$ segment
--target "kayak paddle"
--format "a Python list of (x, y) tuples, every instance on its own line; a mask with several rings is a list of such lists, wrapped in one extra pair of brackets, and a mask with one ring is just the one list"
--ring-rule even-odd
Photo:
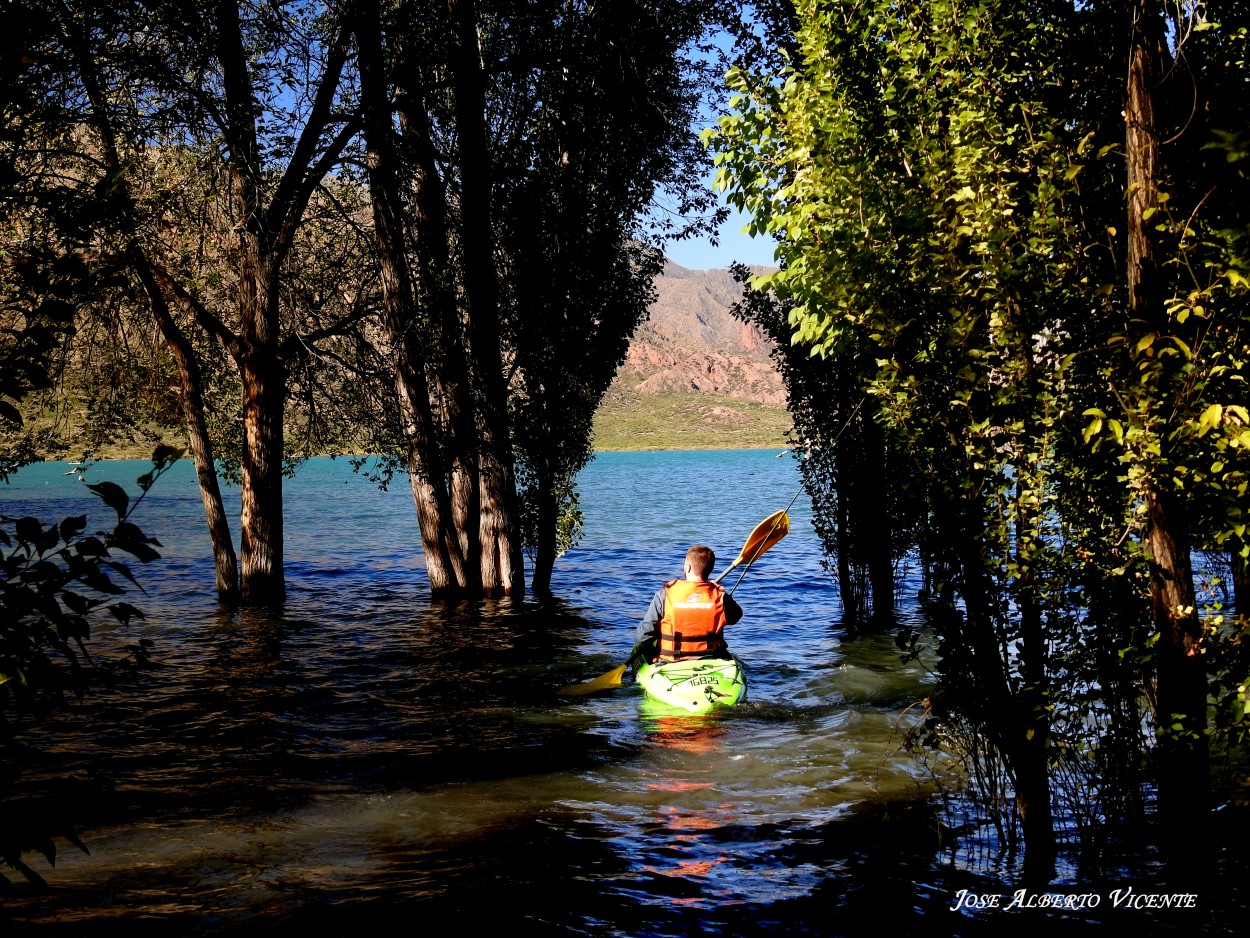
[[(789, 520), (787, 510), (783, 509), (771, 515), (759, 523), (752, 531), (738, 556), (729, 567), (716, 578), (715, 582), (719, 583), (729, 572), (745, 562), (747, 569), (760, 556), (784, 537), (789, 531)], [(739, 584), (746, 573), (745, 568), (734, 587)]]
[(569, 685), (561, 688), (558, 693), (562, 695), (573, 696), (588, 695), (599, 691), (613, 689), (622, 686), (624, 674), (634, 665), (635, 661), (644, 657), (642, 646), (636, 646), (630, 657), (625, 663), (602, 675), (588, 682)]
[[(745, 567), (734, 588), (739, 584), (754, 561), (784, 537), (789, 531), (789, 520), (787, 510), (783, 509), (771, 515), (758, 524), (752, 531), (738, 556), (729, 567), (713, 581), (718, 583), (732, 570), (745, 562)], [(645, 646), (636, 646), (625, 664), (621, 665), (590, 681), (563, 687), (557, 692), (562, 695), (585, 695), (622, 686), (624, 675), (637, 660), (644, 656)]]

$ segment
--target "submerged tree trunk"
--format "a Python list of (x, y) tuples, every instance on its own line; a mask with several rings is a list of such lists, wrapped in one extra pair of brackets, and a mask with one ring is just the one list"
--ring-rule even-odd
[(1206, 664), (1200, 652), (1201, 623), (1197, 613), (1186, 512), (1180, 498), (1166, 492), (1147, 491), (1148, 525), (1146, 543), (1150, 558), (1152, 619), (1161, 637), (1157, 647), (1157, 694), (1159, 809), (1171, 846), (1182, 859), (1198, 855), (1210, 798)]
[(447, 0), (454, 34), (451, 68), (461, 174), (461, 244), (463, 255), (463, 292), (469, 327), (470, 356), (478, 385), (480, 445), (478, 469), (481, 589), (486, 596), (522, 594), (524, 583), (517, 497), (511, 449), (507, 394), (500, 343), (498, 292), (493, 244), (490, 159), (485, 122), (486, 99), (478, 39), (476, 10), (472, 0)]
[(446, 595), (464, 591), (468, 580), (460, 540), (454, 533), (451, 501), (445, 474), (430, 455), (438, 450), (429, 393), (425, 383), (426, 366), (413, 335), (419, 326), (419, 310), (405, 242), (399, 158), (393, 135), (392, 114), (383, 64), (380, 23), (376, 3), (362, 3), (358, 9), (357, 28), (367, 168), (380, 270), (385, 320), (390, 340), (395, 388), (403, 437), (406, 445), (408, 473), (421, 534), (423, 553), (432, 595)]
[[(460, 234), (453, 240), (447, 214), (447, 196), (423, 103), (406, 90), (400, 54), (393, 107), (383, 63), (379, 9), (374, 3), (362, 7), (357, 18), (369, 174), (384, 301), (409, 472), (432, 594), (445, 596), (506, 594), (522, 590), (519, 533), (498, 320), (499, 315), (490, 208), (490, 173), (484, 123), (485, 100), (472, 3), (448, 3), (456, 37), (452, 70), (460, 175)], [(454, 242), (461, 248), (461, 266), (457, 271), (449, 251)], [(399, 138), (394, 138), (394, 113), (398, 112)], [(401, 188), (410, 181), (412, 191), (406, 199)]]
[(852, 414), (853, 429), (837, 438), (833, 456), (836, 469), (834, 477), (836, 568), (845, 617), (849, 623), (888, 622), (894, 614), (894, 580), (892, 522), (886, 461), (886, 446), (882, 429), (869, 415), (857, 418)]
[(865, 615), (867, 600), (861, 584), (856, 576), (856, 568), (853, 560), (856, 548), (856, 541), (852, 531), (850, 507), (855, 495), (849, 481), (851, 477), (850, 466), (856, 462), (848, 440), (845, 446), (834, 453), (835, 472), (833, 486), (834, 511), (833, 515), (836, 570), (844, 623), (859, 626)]
[(285, 597), (283, 557), (283, 486), (285, 370), (274, 349), (261, 345), (240, 362), (244, 401), (244, 450), (241, 462), (241, 531), (240, 574), (243, 603), (255, 606), (281, 603)]
[(1018, 483), (1016, 495), (1018, 509), (1016, 538), (1017, 546), (1016, 563), (1020, 571), (1016, 581), (1016, 603), (1020, 624), (1020, 685), (1016, 695), (1017, 726), (1008, 730), (1016, 740), (1015, 762), (1017, 781), (1017, 801), (1026, 837), (1026, 872), (1033, 881), (1049, 882), (1054, 872), (1055, 847), (1049, 771), (1051, 722), (1047, 684), (1047, 644), (1036, 571), (1032, 569), (1027, 540), (1033, 525), (1024, 513), (1022, 488)]
[[(1004, 657), (1007, 647), (996, 626), (992, 605), (993, 588), (987, 569), (979, 532), (984, 527), (978, 510), (976, 485), (968, 484), (968, 504), (952, 513), (953, 524), (944, 539), (954, 547), (960, 571), (961, 593), (965, 608), (966, 629), (958, 659), (967, 662), (969, 681), (966, 709), (987, 734), (994, 747), (1003, 756), (1015, 786), (1015, 807), (1024, 838), (1026, 874), (1031, 881), (1049, 882), (1056, 853), (1048, 763), (1044, 745), (1045, 733), (1044, 714), (1036, 713), (1037, 697), (1033, 692), (1014, 693)], [(1038, 660), (1023, 665), (1026, 672), (1036, 672), (1042, 662)], [(1022, 653), (1037, 652), (1031, 641)]]
[[(245, 41), (239, 5), (233, 0), (220, 0), (215, 4), (216, 50), (221, 67), (222, 121), (234, 238), (238, 329), (231, 348), (243, 387), (244, 446), (241, 460), (242, 492), (240, 571), (242, 600), (251, 606), (279, 603), (284, 599), (283, 530), (284, 414), (287, 376), (280, 317), (279, 286), (283, 264), (289, 254), (315, 188), (358, 129), (355, 122), (334, 116), (340, 80), (349, 52), (350, 31), (340, 24), (333, 40), (325, 44), (324, 70), (312, 87), (311, 107), (288, 160), (266, 204), (262, 198), (261, 183), (272, 174), (260, 149), (259, 128), (263, 110), (251, 76), (250, 35)], [(322, 138), (341, 123), (328, 144)]]
[(874, 418), (866, 416), (861, 419), (865, 459), (861, 470), (863, 478), (862, 497), (860, 502), (865, 555), (872, 600), (872, 619), (884, 623), (893, 617), (895, 594), (893, 555), (892, 512), (889, 507), (889, 487), (886, 446), (883, 432)]
[(201, 371), (189, 341), (172, 316), (167, 288), (144, 261), (140, 261), (139, 270), (156, 319), (179, 371), (182, 392), (181, 397), (184, 424), (201, 494), (213, 552), (217, 591), (220, 600), (231, 605), (240, 599), (239, 567), (223, 502), (212, 446), (205, 419), (206, 409), (203, 397)]
[[(424, 379), (420, 379), (430, 422), (425, 440), (409, 439), (409, 462), (423, 464), (428, 475), (424, 484), (435, 488), (440, 498), (440, 536), (449, 539), (448, 552), (454, 567), (454, 580), (447, 580), (435, 593), (477, 595), (481, 591), (478, 448), (478, 434), (462, 323), (454, 287), (455, 277), (450, 251), (451, 239), (446, 211), (446, 190), (440, 175), (429, 123), (403, 91), (397, 91), (403, 147), (412, 172), (412, 229), (415, 241), (414, 315), (425, 333), (423, 342), (433, 360), (426, 364)], [(442, 428), (441, 439), (434, 430), (435, 416)]]
[[(531, 586), (535, 593), (547, 595), (551, 594), (551, 581), (559, 549), (557, 532), (559, 524), (560, 508), (556, 490), (554, 467), (550, 458), (544, 458), (536, 468), (538, 477), (536, 481), (537, 525)], [(543, 452), (551, 453), (553, 448), (549, 445), (543, 448)]]
[(276, 271), (272, 239), (260, 201), (261, 159), (256, 127), (257, 104), (248, 66), (238, 7), (232, 0), (219, 0), (217, 5), (218, 55), (222, 66), (228, 175), (231, 188), (237, 272), (236, 303), (239, 320), (238, 345), (233, 354), (242, 384), (244, 437), (241, 465), (240, 579), (243, 602), (249, 605), (280, 603), (285, 597), (282, 506), (283, 410), (285, 403), (285, 370), (278, 356), (279, 324), (274, 282)]

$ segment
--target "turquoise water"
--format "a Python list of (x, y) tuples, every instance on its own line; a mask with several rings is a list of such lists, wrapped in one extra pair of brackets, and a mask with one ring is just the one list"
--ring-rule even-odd
[[(635, 685), (593, 697), (560, 697), (559, 687), (609, 670), (628, 656), (635, 624), (661, 581), (679, 575), (686, 546), (707, 542), (727, 564), (757, 522), (790, 502), (799, 485), (794, 463), (773, 451), (601, 454), (581, 475), (585, 538), (556, 565), (554, 599), (430, 605), (407, 483), (381, 492), (341, 461), (312, 460), (286, 485), (288, 603), (281, 615), (222, 612), (215, 604), (209, 547), (190, 465), (179, 465), (158, 483), (134, 519), (162, 542), (163, 559), (135, 570), (146, 592), (129, 597), (148, 617), (125, 628), (101, 623), (92, 647), (104, 658), (140, 637), (150, 638), (161, 667), (140, 684), (100, 690), (56, 720), (26, 772), (106, 776), (112, 790), (75, 804), (74, 817), (91, 855), (62, 844), (55, 870), (33, 860), (54, 886), (50, 896), (21, 891), (10, 903), (17, 927), (41, 934), (361, 934), (402, 923), (405, 931), (505, 927), (558, 935), (834, 935), (886, 928), (900, 933), (983, 934), (1004, 925), (1002, 917), (948, 912), (957, 890), (980, 884), (935, 833), (932, 779), (900, 746), (932, 679), (918, 664), (901, 665), (891, 634), (846, 635), (831, 578), (823, 571), (805, 497), (792, 508), (792, 532), (754, 566), (735, 592), (747, 615), (727, 636), (751, 674), (748, 702), (713, 718), (675, 716), (648, 706)], [(25, 469), (0, 495), (0, 512), (54, 519), (87, 511), (103, 527), (107, 514), (65, 464)], [(131, 484), (143, 463), (92, 466), (85, 479)], [(902, 594), (916, 591), (904, 570)]]

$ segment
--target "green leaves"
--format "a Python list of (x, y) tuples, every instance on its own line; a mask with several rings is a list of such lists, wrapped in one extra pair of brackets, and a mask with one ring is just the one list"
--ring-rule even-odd
[[(24, 711), (27, 720), (60, 704), (66, 689), (81, 698), (99, 668), (85, 646), (91, 634), (91, 617), (102, 608), (123, 627), (145, 616), (132, 604), (112, 599), (125, 591), (113, 578), (120, 577), (137, 586), (130, 568), (114, 559), (111, 551), (122, 550), (143, 561), (157, 559), (156, 541), (125, 519), (130, 500), (121, 486), (105, 482), (89, 486), (119, 517), (112, 533), (82, 537), (87, 524), (86, 515), (72, 516), (46, 527), (32, 516), (15, 519), (0, 516), (0, 661), (0, 731), (11, 729), (10, 711)], [(55, 862), (56, 850), (51, 838), (22, 829), (16, 836), (11, 824), (0, 827), (0, 859), (37, 884), (43, 880), (21, 861), (23, 851), (38, 849), (51, 864)], [(150, 640), (140, 639), (137, 645), (128, 646), (121, 662), (131, 669), (151, 666)], [(177, 458), (176, 451), (165, 448), (157, 451), (152, 472), (145, 476), (149, 484)], [(7, 791), (10, 810), (20, 803)], [(69, 834), (70, 843), (83, 847), (77, 837)]]
[[(125, 592), (119, 580), (138, 586), (130, 567), (116, 559), (115, 552), (124, 552), (145, 563), (159, 558), (158, 542), (124, 517), (133, 507), (123, 488), (105, 481), (88, 487), (118, 515), (118, 522), (109, 533), (82, 537), (87, 525), (87, 515), (72, 516), (46, 527), (34, 517), (0, 518), (0, 578), (0, 684), (18, 684), (27, 697), (43, 692), (45, 678), (79, 688), (88, 680), (83, 661), (86, 651), (82, 644), (89, 634), (89, 616), (102, 608), (124, 625), (144, 615), (131, 604), (111, 600)], [(157, 452), (149, 482), (171, 466), (178, 452), (167, 448)], [(0, 708), (12, 705), (15, 697), (0, 694)], [(60, 668), (69, 671), (70, 678), (52, 677)]]

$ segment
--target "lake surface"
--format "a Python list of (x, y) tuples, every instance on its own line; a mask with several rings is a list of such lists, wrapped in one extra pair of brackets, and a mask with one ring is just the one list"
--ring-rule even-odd
[[(127, 595), (148, 617), (127, 627), (100, 623), (91, 648), (106, 659), (143, 636), (161, 666), (140, 683), (97, 690), (30, 740), (41, 754), (26, 771), (107, 779), (112, 790), (74, 804), (71, 814), (91, 854), (61, 843), (56, 868), (30, 861), (53, 885), (46, 896), (22, 888), (9, 905), (17, 932), (56, 935), (362, 934), (381, 928), (470, 932), (501, 925), (551, 935), (654, 936), (714, 935), (995, 934), (1048, 913), (948, 911), (959, 891), (1010, 892), (1011, 862), (969, 858), (935, 831), (935, 785), (901, 745), (933, 678), (920, 666), (900, 664), (892, 633), (846, 635), (832, 578), (824, 571), (806, 497), (792, 508), (792, 532), (753, 567), (736, 591), (747, 617), (726, 634), (751, 674), (748, 703), (713, 717), (679, 716), (646, 703), (635, 685), (592, 697), (561, 697), (557, 688), (610, 670), (629, 654), (635, 625), (660, 582), (680, 575), (686, 546), (701, 541), (716, 549), (723, 570), (758, 521), (789, 502), (799, 487), (793, 460), (770, 451), (601, 454), (580, 477), (585, 537), (556, 567), (553, 599), (430, 605), (411, 498), (402, 478), (383, 493), (339, 459), (310, 461), (286, 486), (288, 600), (282, 615), (222, 612), (216, 605), (209, 546), (190, 464), (180, 464), (158, 482), (133, 519), (162, 542), (162, 560), (134, 567), (145, 592)], [(85, 512), (102, 528), (109, 514), (64, 463), (24, 469), (0, 494), (0, 512), (52, 520)], [(1052, 916), (1054, 926), (1146, 932), (1142, 914), (1107, 908)], [(144, 463), (92, 466), (85, 481), (113, 480), (134, 491)], [(1208, 905), (1180, 922), (1215, 934), (1227, 919)], [(921, 627), (907, 605), (903, 621)], [(903, 595), (916, 593), (904, 571)]]

